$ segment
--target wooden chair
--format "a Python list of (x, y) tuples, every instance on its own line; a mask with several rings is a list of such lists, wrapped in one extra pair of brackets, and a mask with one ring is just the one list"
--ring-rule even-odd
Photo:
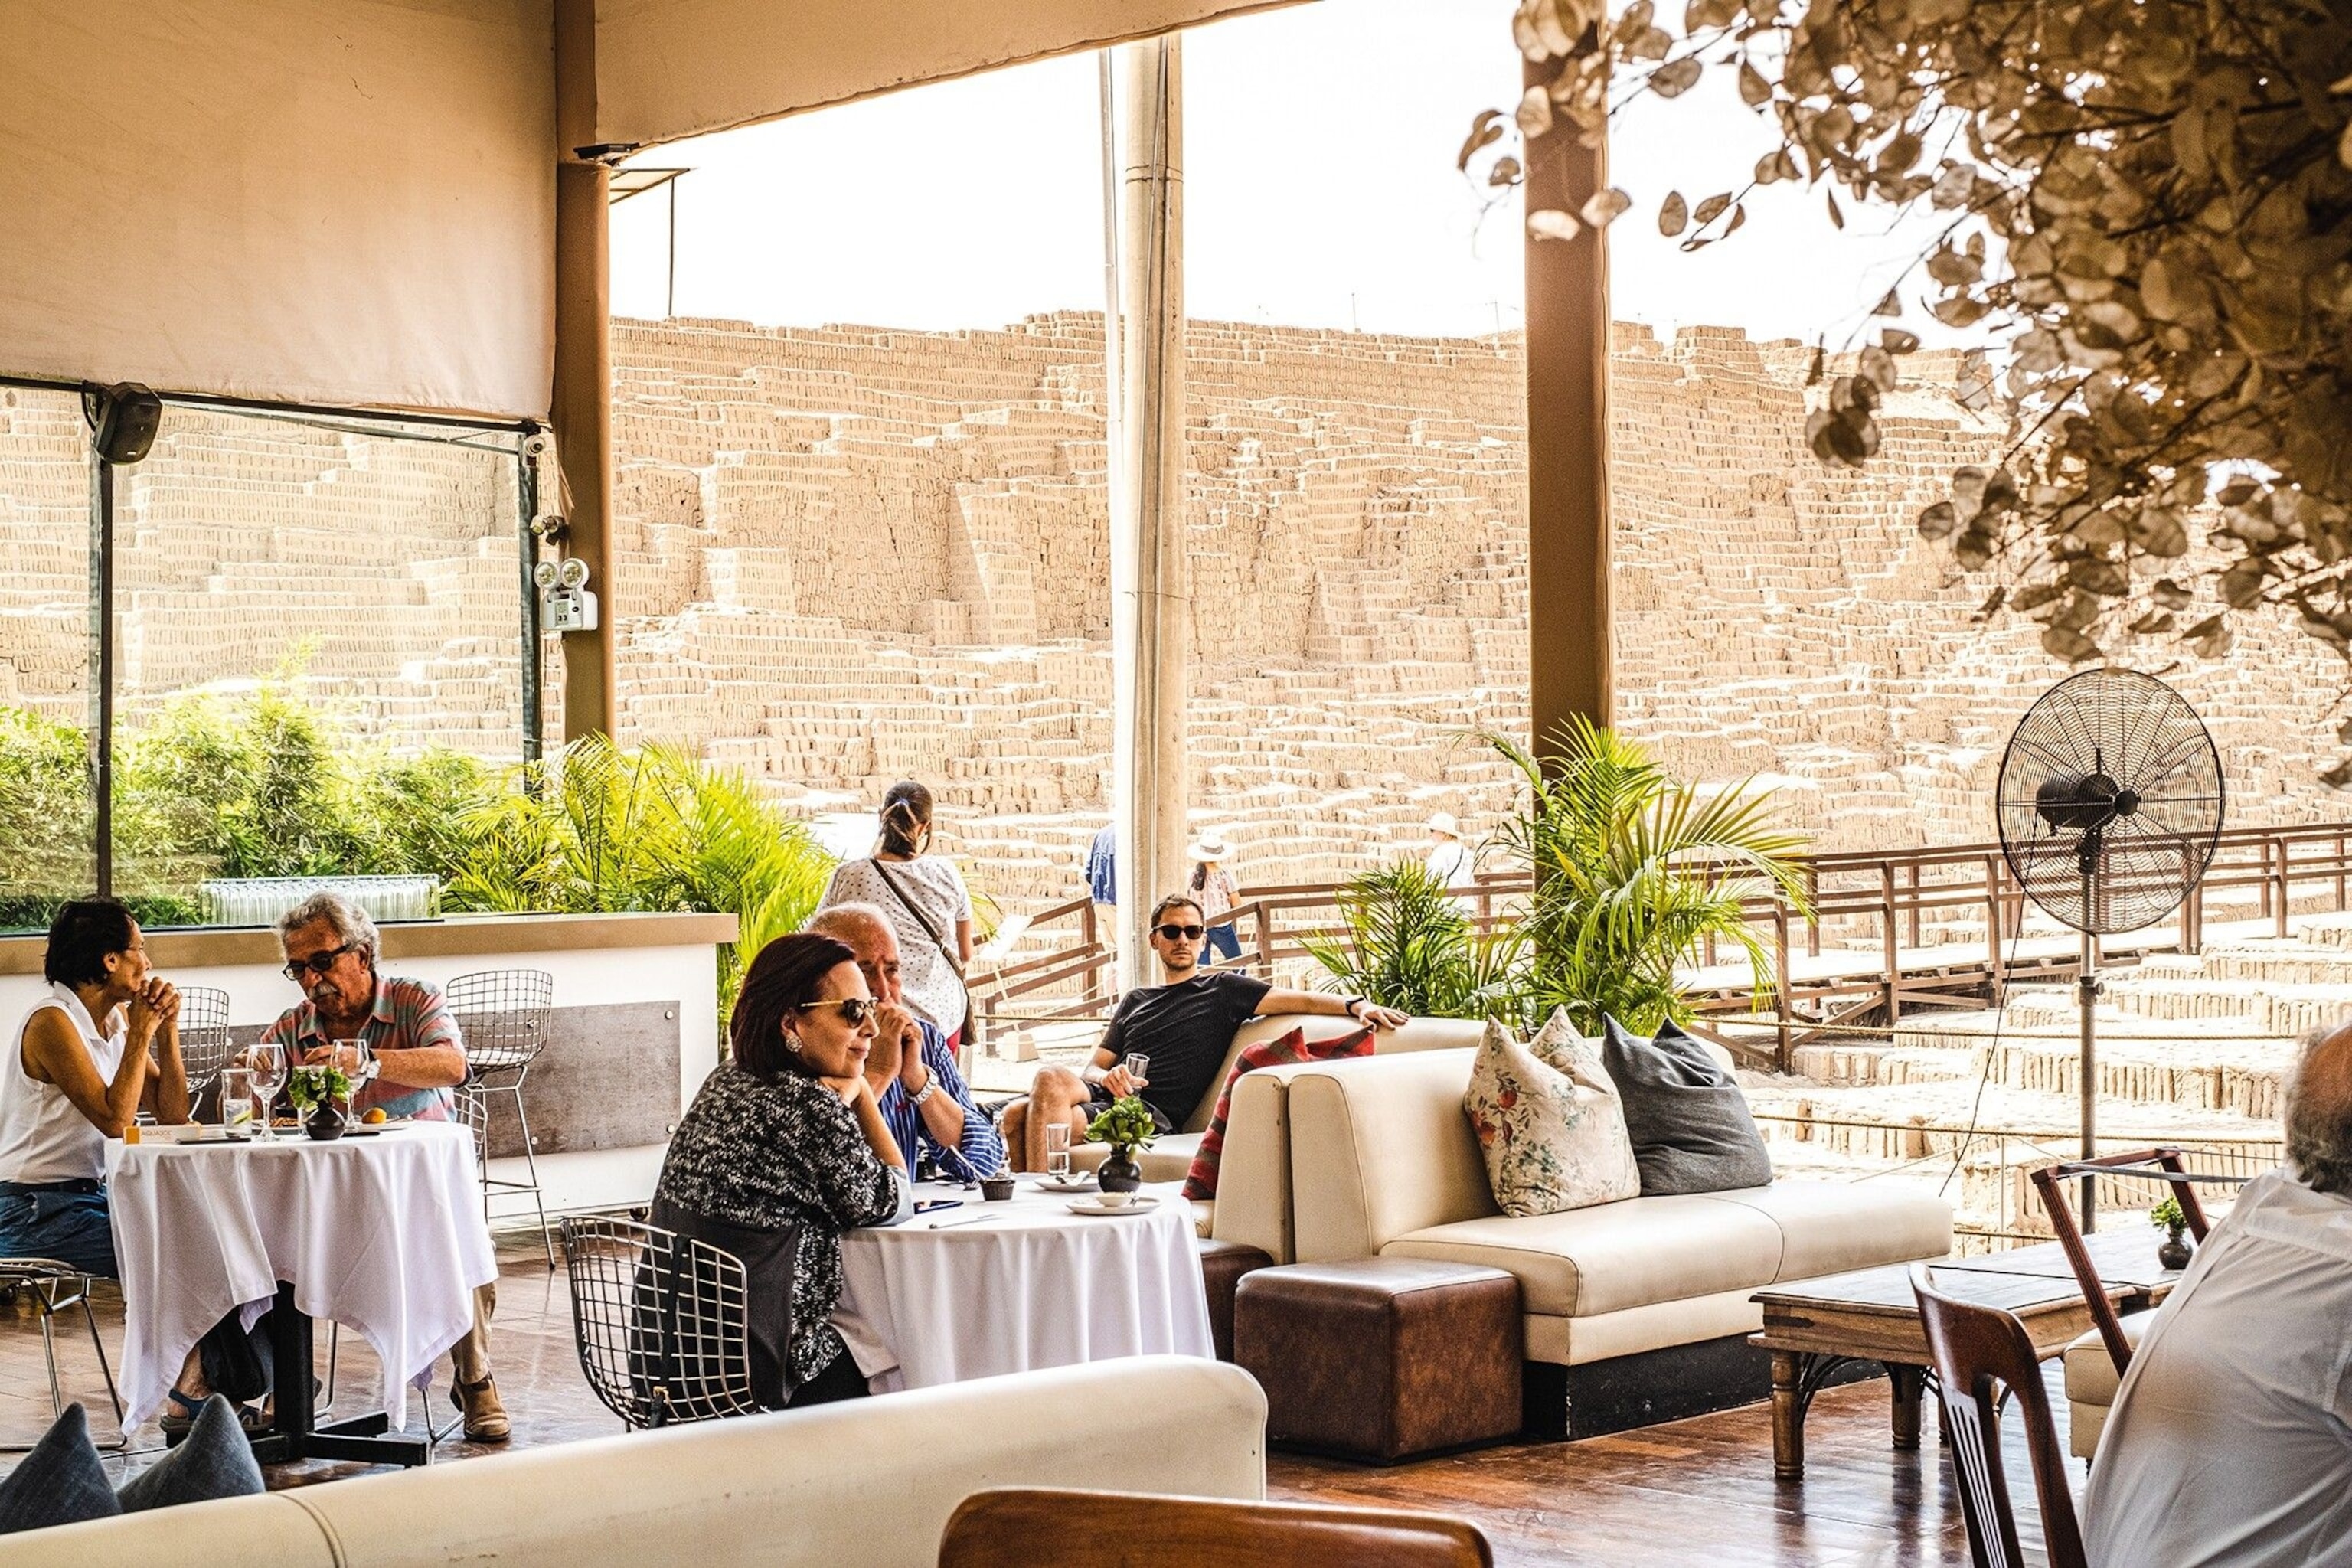
[(2013, 1398), (2022, 1415), (2050, 1568), (2086, 1568), (2084, 1552), (2055, 1425), (2031, 1336), (2014, 1316), (2001, 1310), (1967, 1302), (1936, 1290), (1928, 1265), (1915, 1262), (1909, 1271), (1938, 1383), (1947, 1445), (1956, 1471), (1974, 1568), (2026, 1568), (2003, 1468), (2000, 1413), (2002, 1401)]
[[(2153, 1148), (2063, 1163), (2033, 1172), (2031, 1177), (2058, 1240), (2082, 1288), (2095, 1327), (2119, 1377), (2126, 1371), (2133, 1349), (2086, 1247), (2074, 1213), (2060, 1189), (2064, 1181), (2078, 1177), (2095, 1181), (2098, 1173), (2133, 1166), (2133, 1175), (2168, 1180), (2193, 1237), (2201, 1244), (2210, 1227), (2179, 1149)], [(2161, 1179), (2148, 1174), (2158, 1170), (2165, 1173)]]
[(1148, 1568), (1180, 1563), (1202, 1568), (1293, 1568), (1297, 1565), (1348, 1564), (1348, 1568), (1490, 1568), (1493, 1557), (1484, 1535), (1465, 1520), (1440, 1514), (1112, 1492), (1036, 1489), (998, 1489), (977, 1492), (961, 1503), (945, 1529), (938, 1559), (939, 1568)]

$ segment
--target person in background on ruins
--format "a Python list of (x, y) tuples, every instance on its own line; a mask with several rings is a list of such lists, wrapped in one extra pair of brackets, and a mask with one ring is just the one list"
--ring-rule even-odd
[(1118, 894), (1116, 864), (1117, 823), (1107, 822), (1092, 839), (1084, 868), (1084, 875), (1096, 915), (1098, 938), (1108, 948), (1116, 946), (1116, 909)]
[(1465, 840), (1455, 815), (1443, 810), (1432, 814), (1425, 826), (1433, 841), (1425, 859), (1426, 868), (1443, 887), (1451, 888), (1470, 883), (1475, 873), (1473, 854)]
[(1234, 879), (1223, 865), (1231, 852), (1222, 835), (1212, 831), (1188, 848), (1188, 856), (1193, 862), (1189, 887), (1202, 913), (1208, 949), (1227, 963), (1240, 959), (1240, 942), (1233, 920), (1223, 918), (1238, 900)]
[[(1160, 963), (1165, 984), (1135, 990), (1121, 1000), (1083, 1074), (1052, 1065), (1039, 1070), (1027, 1099), (1006, 1107), (1001, 1123), (1017, 1171), (1043, 1170), (1046, 1128), (1060, 1121), (1071, 1126), (1073, 1142), (1083, 1142), (1093, 1116), (1122, 1096), (1142, 1097), (1163, 1133), (1184, 1126), (1204, 1096), (1213, 1093), (1238, 1027), (1255, 1015), (1347, 1016), (1380, 1031), (1403, 1025), (1405, 1015), (1357, 997), (1281, 989), (1240, 969), (1203, 969), (1199, 963), (1206, 935), (1205, 916), (1192, 894), (1163, 897), (1152, 910), (1150, 942)], [(1148, 1077), (1139, 1079), (1124, 1065), (1131, 1053), (1149, 1057)]]
[(972, 908), (965, 884), (951, 859), (929, 853), (933, 834), (933, 796), (926, 785), (903, 780), (887, 790), (879, 812), (880, 838), (868, 858), (846, 861), (836, 868), (818, 905), (820, 910), (852, 902), (885, 910), (899, 940), (904, 1001), (940, 1029), (952, 1055), (962, 1040), (970, 1005), (963, 977), (973, 954)]
[(952, 1180), (970, 1181), (998, 1172), (1004, 1164), (1005, 1148), (992, 1122), (976, 1109), (945, 1037), (933, 1023), (914, 1014), (903, 1002), (901, 951), (886, 910), (870, 904), (838, 904), (817, 914), (806, 929), (835, 939), (850, 949), (877, 1005), (877, 1029), (863, 1070), (883, 1119), (894, 1134), (908, 1172), (915, 1172), (927, 1152)]
[(2122, 1381), (2093, 1465), (2084, 1502), (2084, 1538), (2091, 1568), (2263, 1568), (2352, 1562), (2352, 1024), (2318, 1034), (2305, 1045), (2288, 1092), (2284, 1119), (2285, 1167), (2256, 1176), (2199, 1247), (2184, 1277), (2149, 1322)]

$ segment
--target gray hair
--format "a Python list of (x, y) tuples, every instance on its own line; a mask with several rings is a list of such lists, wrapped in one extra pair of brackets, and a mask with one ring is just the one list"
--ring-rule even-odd
[(833, 937), (855, 947), (856, 935), (861, 929), (868, 926), (896, 935), (895, 928), (887, 912), (874, 903), (846, 902), (830, 906), (817, 912), (807, 923), (806, 930)]
[(280, 916), (274, 925), (282, 951), (293, 931), (320, 921), (331, 926), (340, 942), (362, 951), (367, 960), (373, 962), (380, 950), (379, 931), (370, 914), (341, 894), (323, 889), (306, 898)]
[(2305, 1184), (2319, 1193), (2352, 1193), (2352, 1027), (2330, 1025), (2306, 1034), (2285, 1098), (2284, 1152), (2288, 1164)]

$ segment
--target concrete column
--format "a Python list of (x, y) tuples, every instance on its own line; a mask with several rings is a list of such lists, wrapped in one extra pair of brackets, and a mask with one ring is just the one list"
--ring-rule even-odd
[(592, 731), (611, 733), (614, 721), (615, 666), (613, 624), (620, 601), (609, 572), (613, 462), (609, 293), (609, 172), (603, 164), (579, 158), (576, 149), (596, 143), (595, 0), (558, 0), (555, 9), (557, 103), (555, 353), (551, 422), (571, 500), (565, 552), (586, 562), (601, 608), (596, 630), (564, 634), (563, 725), (566, 741)]
[[(1540, 752), (1571, 714), (1584, 714), (1603, 726), (1613, 721), (1613, 657), (1611, 616), (1608, 380), (1611, 330), (1606, 244), (1603, 235), (1587, 228), (1570, 240), (1525, 238), (1528, 458), (1530, 702), (1533, 737)], [(1566, 119), (1528, 153), (1527, 210), (1559, 209), (1573, 213), (1607, 183), (1607, 150), (1579, 147)]]
[(1113, 501), (1114, 814), (1118, 824), (1119, 962), (1122, 988), (1158, 982), (1146, 936), (1149, 909), (1184, 878), (1189, 775), (1185, 727), (1191, 604), (1186, 547), (1183, 454), (1184, 368), (1181, 226), (1181, 44), (1170, 35), (1118, 47), (1121, 417)]

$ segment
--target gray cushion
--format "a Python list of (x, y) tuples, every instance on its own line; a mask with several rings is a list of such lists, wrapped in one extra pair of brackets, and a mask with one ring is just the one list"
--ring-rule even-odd
[(119, 1494), (121, 1510), (130, 1512), (264, 1492), (265, 1482), (234, 1405), (224, 1396), (215, 1393), (205, 1401), (184, 1440), (126, 1484)]
[(0, 1535), (117, 1516), (122, 1510), (89, 1437), (87, 1416), (80, 1405), (68, 1405), (35, 1447), (0, 1482)]
[(1643, 1196), (1698, 1194), (1763, 1186), (1772, 1180), (1771, 1163), (1743, 1093), (1702, 1045), (1668, 1021), (1652, 1040), (1637, 1037), (1611, 1018), (1604, 1020), (1601, 1058), (1622, 1099), (1626, 1124), (1639, 1166)]

